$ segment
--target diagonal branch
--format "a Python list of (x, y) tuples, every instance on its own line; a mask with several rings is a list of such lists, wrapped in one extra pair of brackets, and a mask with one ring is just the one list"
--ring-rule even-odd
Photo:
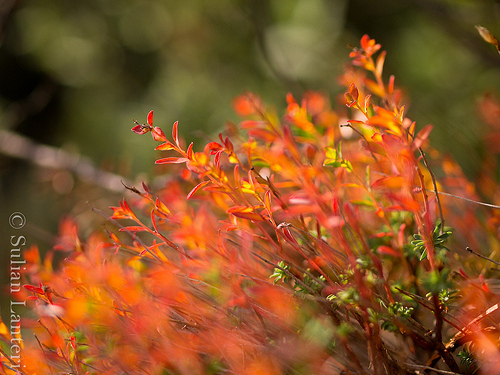
[(14, 132), (5, 130), (0, 130), (0, 153), (15, 158), (25, 160), (32, 163), (37, 166), (45, 168), (67, 170), (72, 172), (82, 180), (116, 193), (123, 193), (123, 188), (122, 181), (128, 181), (124, 177), (98, 168), (94, 164), (88, 157), (68, 152), (55, 147), (39, 144), (26, 137)]

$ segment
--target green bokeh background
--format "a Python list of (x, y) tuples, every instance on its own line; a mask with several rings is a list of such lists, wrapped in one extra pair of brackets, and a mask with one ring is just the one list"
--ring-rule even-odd
[[(155, 124), (166, 130), (178, 119), (182, 136), (201, 148), (208, 137), (215, 137), (227, 121), (236, 121), (230, 104), (233, 97), (245, 91), (254, 91), (277, 108), (284, 108), (286, 92), (293, 92), (298, 98), (305, 89), (325, 90), (333, 98), (342, 91), (336, 80), (348, 58), (348, 44), (357, 45), (365, 32), (378, 41), (388, 53), (385, 72), (396, 75), (396, 83), (404, 88), (409, 98), (407, 113), (421, 127), (431, 122), (436, 126), (431, 138), (435, 146), (454, 155), (469, 176), (473, 177), (480, 159), (484, 126), (477, 115), (476, 104), (485, 92), (497, 93), (500, 86), (500, 57), (492, 45), (485, 44), (473, 26), (479, 23), (500, 36), (500, 5), (498, 1), (434, 0), (185, 0), (181, 1), (165, 0), (0, 0), (0, 129), (24, 135), (35, 141), (89, 157), (99, 167), (136, 181), (149, 180), (154, 172), (155, 144), (149, 136), (140, 137), (130, 132), (133, 117), (143, 123), (150, 109), (155, 110)], [(0, 272), (2, 280), (8, 280), (9, 237), (24, 233), (29, 244), (38, 243), (42, 249), (51, 245), (51, 233), (55, 233), (60, 215), (71, 214), (80, 217), (87, 227), (100, 220), (86, 205), (87, 201), (102, 210), (117, 202), (126, 192), (116, 194), (79, 180), (77, 176), (63, 175), (68, 180), (63, 189), (53, 189), (58, 172), (37, 167), (30, 163), (0, 154), (0, 248), (5, 270)], [(15, 211), (23, 212), (28, 220), (28, 225), (18, 232), (8, 226), (8, 216)]]

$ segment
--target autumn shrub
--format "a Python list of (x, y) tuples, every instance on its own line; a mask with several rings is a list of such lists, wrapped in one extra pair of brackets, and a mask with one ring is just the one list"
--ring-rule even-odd
[[(135, 122), (133, 132), (152, 135), (162, 156), (155, 163), (168, 165), (168, 178), (159, 186), (125, 186), (129, 196), (108, 212), (102, 207), (90, 208), (107, 219), (106, 225), (83, 241), (74, 220), (64, 219), (56, 246), (42, 259), (35, 245), (24, 252), (26, 286), (17, 297), (32, 308), (31, 315), (23, 319), (24, 332), (12, 334), (2, 324), (2, 372), (11, 374), (79, 374), (380, 374), (467, 373), (500, 374), (498, 291), (494, 286), (498, 272), (492, 258), (499, 251), (499, 207), (478, 204), (480, 199), (499, 199), (492, 170), (485, 170), (479, 189), (465, 178), (456, 162), (429, 146), (431, 124), (420, 128), (406, 116), (403, 93), (395, 85), (395, 77), (383, 78), (385, 54), (377, 43), (365, 34), (339, 81), (347, 90), (334, 111), (326, 94), (307, 91), (299, 101), (288, 93), (284, 114), (268, 108), (256, 94), (246, 93), (234, 99), (234, 109), (244, 120), (239, 124), (228, 124), (226, 132), (200, 149), (178, 137), (178, 122), (173, 125), (171, 139), (153, 121), (153, 111), (148, 114), (146, 123)], [(483, 103), (484, 114), (494, 121), (500, 107), (492, 97)], [(12, 342), (20, 343), (19, 352), (8, 355)]]

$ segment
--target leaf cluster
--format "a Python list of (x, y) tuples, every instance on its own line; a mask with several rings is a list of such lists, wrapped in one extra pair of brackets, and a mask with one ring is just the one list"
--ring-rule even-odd
[[(382, 73), (386, 55), (379, 44), (365, 35), (350, 55), (354, 62), (339, 79), (346, 86), (345, 100), (334, 110), (326, 94), (307, 91), (299, 101), (289, 93), (283, 114), (267, 107), (256, 94), (245, 93), (232, 102), (242, 121), (199, 150), (179, 137), (179, 122), (173, 124), (170, 138), (153, 120), (152, 110), (143, 124), (136, 122), (132, 130), (139, 135), (151, 134), (163, 154), (155, 163), (169, 166), (174, 176), (156, 186), (124, 186), (131, 193), (108, 213), (93, 209), (107, 218), (106, 228), (83, 239), (75, 222), (64, 220), (57, 244), (43, 259), (35, 246), (24, 253), (27, 264), (21, 298), (33, 309), (30, 324), (36, 341), (25, 343), (22, 353), (23, 374), (226, 374), (415, 374), (423, 368), (456, 373), (465, 372), (473, 359), (487, 370), (500, 363), (496, 318), (498, 296), (481, 274), (472, 278), (478, 269), (457, 261), (457, 251), (470, 237), (462, 229), (462, 218), (446, 216), (455, 206), (440, 199), (441, 186), (458, 186), (456, 179), (464, 181), (452, 162), (443, 159), (443, 180), (438, 182), (426, 154), (439, 164), (439, 153), (426, 143), (433, 127), (418, 128), (406, 115), (401, 93), (392, 77), (386, 80)], [(0, 337), (7, 343), (21, 337), (0, 327)], [(16, 364), (14, 356), (1, 355), (6, 369)], [(469, 353), (455, 356), (456, 349), (468, 346)], [(444, 227), (445, 218), (455, 229), (454, 234)], [(65, 258), (57, 269), (54, 258)], [(499, 221), (489, 220), (490, 230)]]

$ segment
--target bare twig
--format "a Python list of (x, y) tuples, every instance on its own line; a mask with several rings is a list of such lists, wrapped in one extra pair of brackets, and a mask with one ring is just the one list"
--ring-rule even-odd
[[(441, 195), (446, 196), (458, 199), (468, 202), (494, 209), (500, 209), (500, 206), (489, 203), (479, 201), (468, 198), (463, 197), (449, 193), (443, 192), (444, 191), (439, 191), (440, 196)], [(376, 173), (382, 176), (387, 177), (390, 175), (377, 171), (374, 171), (374, 173)], [(436, 192), (436, 191), (432, 189), (425, 189), (429, 192), (437, 193)], [(414, 188), (418, 189), (422, 189), (421, 188), (420, 186), (414, 186)]]
[[(500, 209), (500, 206), (488, 203), (482, 202), (467, 198), (448, 193), (441, 191), (440, 190), (439, 194), (451, 197), (465, 201), (479, 205), (495, 209)], [(434, 190), (428, 189), (427, 188), (428, 191), (436, 193)]]
[(81, 155), (71, 153), (55, 147), (39, 144), (26, 137), (11, 131), (0, 130), (0, 153), (12, 157), (28, 161), (40, 167), (54, 169), (68, 170), (76, 174), (82, 180), (93, 184), (114, 192), (123, 193), (122, 179), (126, 181), (125, 177), (109, 172), (105, 171), (96, 167), (89, 158)]
[(434, 192), (436, 196), (436, 201), (437, 201), (440, 218), (441, 221), (440, 234), (444, 234), (444, 228), (445, 224), (443, 212), (441, 203), (437, 187), (437, 184), (435, 176), (427, 161), (426, 157), (421, 147), (418, 148), (418, 149), (422, 158), (422, 160), (431, 177), (432, 183), (434, 188)]
[(429, 366), (419, 365), (411, 363), (406, 362), (402, 362), (401, 364), (417, 370), (426, 370), (434, 372), (438, 374), (449, 375), (460, 375), (460, 373), (449, 371), (437, 369)]
[(495, 264), (500, 266), (500, 263), (496, 261), (495, 261), (488, 257), (478, 253), (469, 247), (466, 247), (466, 250), (477, 256), (481, 258), (489, 261)]

